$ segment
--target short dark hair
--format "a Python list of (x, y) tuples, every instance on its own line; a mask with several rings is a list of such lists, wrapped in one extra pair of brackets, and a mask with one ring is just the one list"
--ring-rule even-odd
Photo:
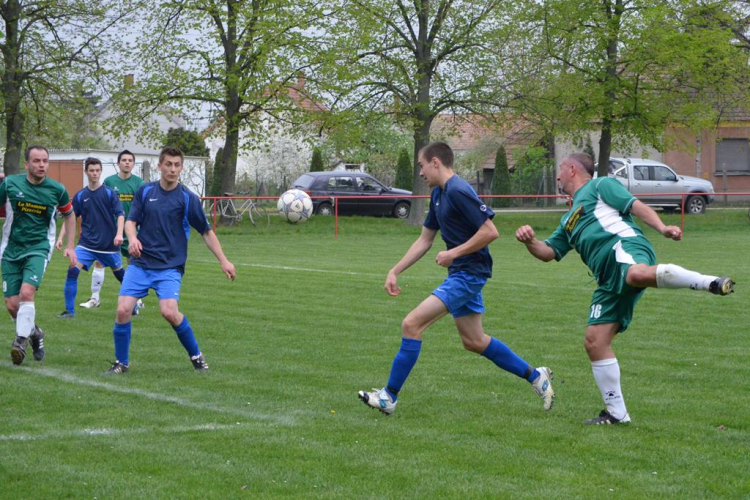
[(87, 157), (84, 163), (84, 171), (88, 171), (88, 167), (91, 165), (98, 165), (102, 166), (102, 162), (97, 158), (93, 157)]
[(583, 153), (573, 153), (567, 157), (575, 161), (581, 165), (586, 171), (589, 175), (593, 177), (595, 171), (593, 158), (589, 154)]
[(131, 152), (128, 150), (123, 150), (118, 154), (117, 161), (119, 163), (123, 155), (129, 155), (133, 157), (133, 161), (135, 162), (135, 155)]
[(433, 142), (423, 147), (420, 151), (426, 161), (430, 161), (436, 157), (440, 160), (443, 165), (449, 168), (453, 168), (454, 160), (454, 154), (449, 145), (443, 142)]
[(42, 150), (46, 152), (49, 158), (49, 152), (46, 147), (39, 145), (30, 145), (25, 151), (25, 161), (28, 162), (30, 157), (30, 154), (31, 150)]
[(165, 146), (161, 151), (159, 157), (159, 163), (162, 163), (165, 156), (180, 157), (184, 161), (184, 154), (179, 148), (170, 146)]

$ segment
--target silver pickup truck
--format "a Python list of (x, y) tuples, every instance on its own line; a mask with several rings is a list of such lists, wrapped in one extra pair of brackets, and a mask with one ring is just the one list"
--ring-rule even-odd
[[(703, 213), (707, 205), (714, 201), (714, 188), (710, 181), (699, 178), (679, 175), (667, 165), (654, 160), (631, 158), (610, 158), (609, 171), (609, 177), (615, 178), (632, 193), (637, 196), (644, 195), (641, 199), (644, 203), (662, 208), (666, 211), (680, 210), (682, 199), (681, 194), (690, 192), (685, 201), (685, 213), (696, 214)], [(670, 195), (666, 193), (674, 193), (677, 195)]]

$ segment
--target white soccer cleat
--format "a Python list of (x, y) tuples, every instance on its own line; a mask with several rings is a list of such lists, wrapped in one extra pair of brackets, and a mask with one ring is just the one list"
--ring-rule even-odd
[(554, 393), (551, 382), (553, 377), (553, 372), (547, 367), (540, 367), (536, 368), (540, 375), (537, 379), (532, 382), (532, 386), (536, 394), (542, 398), (544, 403), (544, 410), (548, 411), (554, 406)]
[(393, 414), (397, 401), (395, 403), (390, 397), (385, 388), (379, 389), (373, 387), (372, 392), (360, 391), (358, 393), (358, 397), (367, 405), (378, 410), (387, 415)]
[(138, 299), (137, 302), (137, 308), (140, 310), (145, 308), (145, 305), (141, 299)]
[(79, 304), (79, 307), (85, 308), (89, 309), (90, 308), (100, 307), (100, 300), (93, 297), (87, 301)]

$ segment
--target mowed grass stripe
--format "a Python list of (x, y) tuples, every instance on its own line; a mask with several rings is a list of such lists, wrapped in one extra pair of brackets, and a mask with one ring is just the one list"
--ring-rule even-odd
[[(739, 382), (749, 377), (747, 328), (750, 311), (742, 283), (750, 283), (748, 224), (712, 212), (691, 221), (684, 243), (671, 242), (649, 231), (660, 260), (710, 272), (731, 272), (738, 282), (738, 293), (726, 298), (685, 290), (649, 290), (639, 304), (632, 327), (615, 342), (626, 398), (634, 424), (625, 428), (588, 429), (579, 423), (599, 411), (602, 404), (581, 342), (594, 283), (576, 254), (558, 263), (537, 263), (511, 235), (516, 226), (530, 221), (544, 238), (555, 226), (560, 214), (498, 214), (501, 238), (491, 246), (496, 272), (485, 289), (485, 328), (534, 364), (553, 367), (558, 398), (554, 411), (545, 413), (527, 383), (498, 370), (486, 360), (463, 350), (450, 317), (437, 322), (426, 334), (422, 355), (403, 391), (397, 412), (388, 419), (357, 402), (355, 391), (384, 384), (399, 341), (401, 319), (442, 281), (446, 271), (433, 263), (441, 241), (420, 262), (400, 276), (401, 297), (388, 297), (382, 287), (387, 272), (420, 232), (390, 219), (342, 218), (339, 240), (333, 240), (331, 221), (315, 218), (301, 227), (276, 223), (262, 230), (243, 225), (219, 232), (227, 254), (238, 266), (238, 281), (229, 283), (197, 234), (193, 236), (180, 306), (190, 320), (212, 371), (197, 375), (151, 295), (143, 315), (133, 320), (132, 371), (125, 377), (111, 379), (101, 376), (111, 358), (116, 284), (108, 272), (100, 309), (82, 312), (70, 323), (53, 319), (61, 309), (65, 266), (57, 253), (38, 297), (39, 322), (48, 332), (48, 359), (28, 370), (45, 369), (122, 388), (155, 393), (215, 407), (273, 416), (263, 421), (190, 408), (115, 391), (32, 376), (11, 366), (0, 366), (0, 436), (50, 436), (42, 440), (4, 441), (0, 451), (0, 498), (19, 498), (19, 492), (33, 491), (35, 498), (135, 496), (141, 498), (372, 498), (602, 498), (742, 498), (750, 495), (746, 450), (750, 448), (750, 399)], [(135, 430), (96, 437), (75, 434), (86, 429)], [(208, 422), (226, 430), (171, 432), (165, 430), (198, 428)], [(89, 277), (80, 278), (79, 299), (88, 294)], [(7, 346), (12, 341), (7, 321)]]

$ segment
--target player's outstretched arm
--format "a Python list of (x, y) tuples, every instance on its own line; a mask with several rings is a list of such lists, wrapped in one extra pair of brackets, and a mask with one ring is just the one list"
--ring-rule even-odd
[(129, 220), (125, 222), (125, 232), (128, 238), (129, 242), (128, 251), (130, 255), (136, 258), (140, 257), (142, 249), (142, 246), (137, 236), (136, 222)]
[(528, 225), (524, 225), (517, 229), (516, 233), (516, 237), (518, 241), (526, 245), (527, 250), (536, 258), (545, 262), (551, 261), (555, 259), (555, 251), (543, 242), (537, 239), (536, 238), (535, 233), (532, 227)]
[(630, 212), (635, 215), (645, 223), (666, 237), (678, 241), (682, 239), (682, 231), (680, 227), (676, 226), (668, 226), (663, 223), (657, 213), (650, 207), (639, 200), (636, 200), (632, 206)]
[(213, 230), (209, 229), (203, 236), (204, 241), (209, 249), (216, 257), (220, 262), (222, 270), (228, 279), (234, 281), (236, 276), (235, 267), (225, 256), (218, 238)]
[(436, 257), (436, 263), (441, 266), (448, 268), (456, 258), (473, 253), (487, 246), (499, 236), (497, 229), (491, 220), (488, 218), (472, 237), (464, 243), (449, 250), (445, 250), (438, 253)]
[(62, 231), (65, 230), (66, 240), (66, 247), (62, 254), (69, 259), (71, 268), (77, 264), (77, 258), (75, 252), (75, 236), (76, 232), (75, 230), (76, 218), (73, 212), (72, 212), (65, 216), (64, 217), (64, 222)]
[(400, 293), (401, 288), (397, 286), (397, 279), (398, 275), (422, 258), (430, 249), (437, 233), (437, 231), (423, 226), (421, 234), (405, 254), (399, 261), (388, 273), (384, 287), (389, 295), (396, 296)]

